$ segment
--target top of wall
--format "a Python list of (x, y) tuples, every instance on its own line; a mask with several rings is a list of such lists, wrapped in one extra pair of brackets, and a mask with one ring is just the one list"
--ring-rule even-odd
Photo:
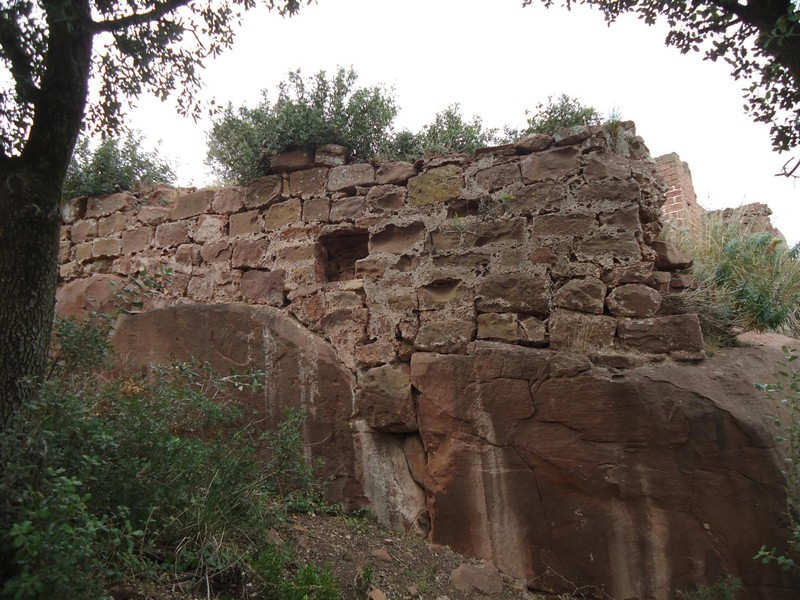
[(174, 271), (170, 285), (150, 304), (243, 302), (280, 307), (333, 344), (341, 361), (354, 370), (407, 361), (414, 352), (464, 353), (481, 343), (518, 344), (591, 353), (597, 361), (622, 366), (633, 364), (622, 355), (696, 357), (703, 345), (697, 316), (664, 314), (661, 299), (684, 280), (671, 274), (689, 263), (657, 240), (664, 189), (645, 146), (630, 122), (611, 129), (580, 127), (562, 130), (555, 136), (534, 134), (513, 145), (479, 150), (475, 155), (430, 156), (415, 163), (345, 164), (341, 149), (325, 146), (313, 156), (299, 152), (272, 157), (274, 173), (241, 188), (190, 191), (157, 189), (146, 195), (124, 194), (68, 202), (62, 236), (60, 310), (69, 313), (90, 284), (168, 266)]

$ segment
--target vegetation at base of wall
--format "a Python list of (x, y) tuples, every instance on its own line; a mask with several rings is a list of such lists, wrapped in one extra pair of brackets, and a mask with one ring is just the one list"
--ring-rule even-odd
[[(306, 461), (299, 427), (304, 415), (290, 411), (277, 430), (265, 432), (245, 420), (233, 401), (233, 391), (258, 390), (264, 373), (214, 375), (208, 365), (192, 361), (152, 367), (148, 374), (115, 374), (108, 370), (114, 357), (108, 345), (109, 319), (96, 318), (83, 322), (63, 318), (56, 323), (56, 349), (48, 378), (33, 404), (24, 406), (0, 440), (0, 565), (0, 599), (70, 598), (96, 600), (120, 579), (177, 577), (220, 591), (242, 579), (267, 587), (278, 583), (257, 577), (250, 565), (264, 548), (265, 531), (289, 510), (320, 505), (319, 488), (313, 474), (314, 465)], [(297, 586), (332, 588), (324, 573), (311, 566), (298, 569)], [(307, 598), (337, 597), (308, 593)]]
[(398, 111), (393, 91), (381, 85), (360, 88), (356, 85), (358, 77), (355, 70), (339, 68), (331, 78), (323, 71), (305, 79), (299, 70), (290, 72), (278, 87), (277, 100), (271, 104), (267, 90), (262, 91), (262, 101), (253, 108), (228, 106), (213, 124), (208, 137), (207, 162), (222, 181), (243, 184), (268, 173), (268, 155), (294, 150), (313, 151), (322, 144), (339, 144), (349, 149), (352, 161), (365, 161), (373, 159), (413, 161), (424, 155), (474, 152), (479, 148), (513, 142), (531, 132), (553, 133), (564, 127), (600, 124), (603, 120), (599, 112), (564, 94), (539, 104), (522, 129), (506, 126), (501, 130), (485, 127), (480, 116), (465, 117), (457, 103), (437, 112), (432, 121), (416, 132), (405, 129), (395, 132), (394, 121)]
[(776, 441), (784, 446), (786, 451), (784, 472), (786, 476), (786, 515), (789, 522), (790, 536), (781, 550), (774, 546), (770, 550), (764, 544), (753, 558), (766, 564), (774, 562), (787, 571), (800, 575), (800, 520), (797, 513), (800, 508), (800, 369), (797, 362), (800, 358), (797, 351), (784, 345), (782, 349), (785, 359), (779, 363), (777, 371), (777, 382), (768, 384), (756, 384), (757, 388), (765, 392), (770, 401), (782, 409), (781, 414), (775, 416), (775, 425), (779, 433)]
[(704, 215), (701, 228), (682, 230), (674, 227), (667, 230), (667, 237), (694, 259), (692, 273), (697, 281), (697, 288), (686, 293), (684, 298), (690, 308), (698, 313), (709, 336), (724, 344), (730, 343), (737, 334), (746, 331), (772, 331), (795, 335), (800, 333), (799, 309), (800, 305), (800, 246), (788, 247), (784, 241), (767, 232), (754, 231), (743, 223), (741, 215), (736, 213), (726, 219), (720, 212)]
[(83, 196), (94, 196), (135, 189), (138, 184), (172, 183), (176, 176), (169, 163), (155, 151), (148, 151), (143, 148), (142, 136), (136, 132), (128, 132), (123, 138), (105, 137), (93, 148), (88, 137), (83, 137), (79, 139), (68, 168), (62, 194), (63, 199), (68, 199)]
[(716, 584), (705, 586), (691, 592), (684, 593), (681, 597), (687, 600), (737, 600), (739, 593), (743, 588), (742, 581), (737, 577), (728, 575)]

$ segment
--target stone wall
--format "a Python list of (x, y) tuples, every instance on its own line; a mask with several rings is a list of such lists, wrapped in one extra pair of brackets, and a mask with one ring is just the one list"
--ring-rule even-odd
[(696, 230), (700, 228), (705, 210), (698, 204), (691, 176), (691, 172), (687, 163), (682, 161), (676, 152), (656, 157), (657, 174), (662, 177), (667, 187), (666, 198), (662, 208), (664, 220), (674, 224), (678, 226)]
[(669, 289), (671, 263), (657, 258), (660, 208), (664, 194), (646, 149), (629, 122), (614, 141), (603, 128), (564, 130), (560, 136), (533, 135), (515, 145), (481, 150), (474, 156), (438, 156), (412, 163), (345, 164), (340, 148), (323, 147), (315, 156), (299, 152), (273, 158), (274, 173), (243, 188), (193, 191), (161, 190), (139, 197), (125, 193), (73, 201), (66, 211), (61, 252), (62, 299), (96, 273), (122, 277), (143, 269), (153, 273), (163, 266), (173, 269), (172, 281), (155, 304), (242, 302), (280, 307), (333, 344), (341, 361), (354, 371), (409, 361), (413, 352), (466, 353), (477, 339), (521, 345), (594, 351), (599, 360), (616, 351), (658, 354), (697, 352), (703, 348), (699, 324), (694, 315), (658, 316), (663, 293)]

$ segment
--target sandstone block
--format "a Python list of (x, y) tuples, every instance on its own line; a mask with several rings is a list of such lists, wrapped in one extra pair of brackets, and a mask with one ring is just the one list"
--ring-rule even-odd
[(650, 245), (656, 252), (657, 256), (655, 265), (658, 270), (665, 271), (672, 271), (689, 268), (693, 264), (693, 260), (670, 242), (661, 240), (655, 240)]
[(260, 211), (256, 210), (243, 213), (230, 215), (230, 222), (229, 233), (231, 237), (236, 237), (253, 234), (261, 233), (263, 225), (263, 216)]
[(550, 179), (562, 179), (577, 174), (580, 166), (580, 154), (576, 147), (560, 148), (529, 156), (521, 164), (521, 174), (524, 183), (533, 183)]
[(383, 163), (379, 165), (376, 172), (376, 184), (393, 184), (404, 185), (412, 177), (417, 173), (413, 164), (401, 161)]
[(85, 218), (87, 207), (87, 198), (74, 198), (64, 202), (61, 209), (62, 215), (62, 222), (66, 224), (71, 224), (78, 220)]
[(324, 197), (307, 198), (303, 203), (303, 213), (302, 218), (304, 222), (325, 222), (329, 221), (330, 213), (330, 200)]
[(243, 273), (240, 282), (241, 293), (244, 299), (258, 304), (267, 304), (271, 306), (283, 306), (284, 302), (284, 270), (266, 271), (251, 270)]
[(575, 214), (571, 215), (550, 214), (534, 217), (532, 231), (532, 235), (537, 237), (560, 236), (584, 236), (597, 227), (597, 222), (592, 216)]
[(281, 199), (282, 189), (282, 177), (279, 175), (272, 175), (255, 180), (248, 185), (245, 191), (244, 202), (245, 208), (250, 209), (268, 207)]
[(181, 244), (189, 243), (189, 221), (178, 221), (176, 222), (169, 222), (163, 223), (156, 228), (155, 239), (155, 246), (161, 248), (167, 248), (176, 247)]
[(81, 262), (89, 261), (92, 257), (92, 248), (93, 244), (90, 240), (86, 242), (80, 243), (74, 246), (74, 260)]
[(142, 224), (150, 226), (156, 226), (166, 221), (170, 214), (171, 210), (170, 208), (159, 206), (143, 206), (138, 210), (137, 218)]
[(642, 258), (640, 248), (633, 231), (614, 232), (610, 231), (600, 231), (577, 241), (575, 254), (579, 261), (584, 261), (607, 265), (639, 263)]
[(524, 333), (524, 340), (534, 345), (545, 345), (548, 341), (547, 327), (545, 322), (535, 317), (528, 317), (520, 321), (520, 324)]
[(510, 185), (521, 183), (520, 167), (515, 163), (506, 163), (478, 171), (475, 175), (475, 179), (478, 187), (488, 192), (492, 192), (503, 188)]
[(402, 363), (397, 365), (386, 365), (373, 368), (361, 373), (358, 378), (359, 389), (356, 395), (356, 408), (358, 415), (364, 418), (369, 426), (379, 431), (397, 433), (417, 431), (416, 414), (413, 403), (408, 365)]
[(516, 314), (512, 313), (484, 313), (478, 315), (477, 322), (477, 339), (482, 340), (498, 340), (512, 342), (516, 342), (523, 338), (522, 332)]
[(549, 319), (550, 346), (554, 349), (586, 353), (591, 350), (613, 347), (614, 337), (617, 326), (617, 320), (611, 317), (599, 315), (593, 315), (560, 308), (553, 311)]
[(203, 261), (207, 263), (226, 262), (231, 259), (232, 249), (231, 243), (227, 241), (222, 241), (217, 243), (205, 244), (201, 247), (201, 257)]
[(566, 183), (558, 181), (543, 181), (521, 187), (511, 192), (512, 200), (511, 209), (512, 213), (530, 216), (548, 212), (559, 211), (566, 205), (568, 195)]
[(329, 169), (325, 167), (316, 167), (300, 171), (296, 171), (290, 174), (289, 181), (290, 195), (303, 198), (303, 199), (320, 196), (324, 196), (326, 191)]
[(347, 161), (348, 150), (343, 146), (335, 144), (326, 144), (316, 148), (315, 157), (315, 164), (329, 167), (333, 167), (345, 165)]
[(473, 323), (454, 319), (449, 319), (438, 321), (431, 321), (421, 324), (414, 342), (416, 348), (423, 351), (447, 354), (454, 353), (464, 353), (475, 334)]
[(450, 579), (451, 584), (464, 594), (472, 594), (477, 592), (483, 594), (493, 594), (500, 593), (503, 588), (502, 579), (498, 570), (493, 564), (487, 563), (480, 565), (475, 565), (464, 563), (451, 572)]
[(558, 130), (553, 136), (554, 141), (557, 146), (561, 146), (576, 145), (590, 138), (592, 134), (590, 128), (585, 125), (578, 125), (570, 127), (565, 127)]
[(110, 314), (115, 310), (116, 293), (124, 282), (124, 278), (114, 275), (96, 274), (86, 278), (77, 279), (61, 286), (57, 289), (56, 304), (56, 314), (63, 317), (72, 316), (79, 318), (87, 317), (92, 312)]
[(122, 247), (121, 245), (122, 254), (128, 255), (143, 251), (149, 248), (154, 238), (155, 230), (151, 227), (142, 227), (126, 231), (122, 235)]
[(291, 199), (280, 203), (272, 205), (267, 211), (264, 218), (265, 228), (268, 231), (273, 231), (292, 223), (300, 222), (302, 219), (302, 201), (299, 199)]
[(394, 185), (380, 185), (370, 189), (366, 197), (366, 203), (371, 209), (383, 212), (386, 211), (397, 211), (403, 208), (406, 198), (406, 188)]
[(370, 235), (368, 246), (370, 253), (384, 252), (398, 254), (406, 252), (418, 244), (424, 241), (426, 234), (425, 226), (423, 222), (414, 222), (407, 225), (400, 225), (390, 224), (380, 231)]
[(466, 286), (462, 280), (458, 279), (447, 278), (434, 281), (417, 289), (418, 303), (419, 310), (428, 310), (441, 308), (445, 305), (459, 303), (464, 299), (467, 291)]
[(116, 212), (123, 211), (133, 207), (136, 202), (136, 197), (124, 192), (105, 196), (89, 198), (87, 202), (86, 218), (94, 218), (106, 216)]
[(327, 187), (329, 192), (348, 191), (354, 191), (356, 186), (368, 186), (373, 184), (375, 180), (375, 169), (370, 164), (362, 164), (345, 165), (334, 167), (328, 172), (328, 182)]
[(642, 319), (620, 319), (617, 328), (617, 335), (621, 346), (626, 349), (651, 353), (663, 353), (677, 351), (700, 352), (703, 348), (703, 336), (698, 315), (689, 314)]
[(630, 164), (626, 159), (616, 154), (594, 154), (585, 161), (583, 173), (587, 181), (594, 181), (607, 178), (620, 179), (628, 179), (632, 174)]
[(606, 290), (606, 285), (597, 278), (589, 277), (583, 279), (572, 279), (558, 289), (554, 298), (554, 306), (587, 313), (599, 314), (603, 313)]
[(75, 222), (72, 226), (70, 232), (70, 239), (75, 243), (79, 243), (96, 237), (98, 233), (98, 225), (96, 219), (86, 219)]
[(200, 246), (196, 244), (181, 244), (175, 251), (173, 258), (175, 265), (175, 269), (177, 272), (188, 273), (192, 273), (192, 267), (200, 264), (201, 261)]
[(181, 196), (177, 198), (170, 214), (170, 220), (180, 220), (195, 216), (209, 211), (215, 195), (215, 190), (205, 189), (193, 193)]
[(653, 264), (649, 262), (642, 262), (634, 264), (616, 267), (606, 272), (603, 276), (603, 281), (611, 287), (619, 286), (624, 284), (641, 283), (647, 283), (653, 272)]
[(306, 150), (296, 150), (273, 155), (269, 156), (269, 168), (272, 173), (297, 171), (314, 167), (314, 154)]
[(198, 219), (192, 235), (193, 239), (198, 242), (205, 244), (219, 242), (227, 235), (228, 217), (223, 215), (201, 215)]
[(92, 258), (113, 258), (120, 255), (121, 249), (121, 240), (112, 238), (98, 238), (92, 244)]
[(59, 242), (58, 263), (61, 264), (68, 262), (71, 256), (72, 243), (68, 240), (63, 240)]
[(330, 221), (335, 222), (348, 221), (352, 221), (364, 215), (366, 206), (364, 197), (360, 196), (349, 197), (333, 200), (330, 209)]
[(380, 260), (374, 257), (369, 257), (360, 259), (355, 262), (355, 273), (356, 277), (367, 279), (377, 279), (383, 276), (386, 268), (384, 263)]
[(116, 213), (98, 220), (97, 225), (97, 235), (100, 237), (109, 237), (117, 233), (124, 231), (128, 225), (129, 220), (127, 215), (123, 213)]
[(552, 136), (540, 133), (532, 133), (521, 138), (515, 145), (516, 149), (521, 153), (526, 154), (543, 151), (550, 147), (554, 141)]
[(606, 305), (610, 314), (616, 317), (625, 317), (642, 318), (655, 316), (661, 306), (662, 298), (660, 293), (648, 286), (641, 284), (626, 284), (613, 289), (606, 299)]
[(641, 201), (641, 188), (635, 180), (621, 180), (607, 179), (605, 180), (589, 182), (578, 190), (576, 197), (577, 202), (586, 206), (600, 209), (617, 208), (618, 206), (632, 203), (638, 205)]
[(412, 178), (407, 182), (408, 198), (409, 203), (413, 206), (420, 206), (433, 205), (450, 201), (459, 197), (463, 186), (463, 174), (461, 168), (455, 165), (446, 165), (428, 171)]
[(220, 190), (215, 193), (211, 206), (212, 212), (220, 214), (230, 214), (235, 213), (244, 208), (244, 200), (245, 192), (240, 188), (228, 188)]
[(549, 310), (551, 291), (551, 284), (548, 276), (537, 274), (510, 273), (499, 275), (489, 275), (477, 285), (476, 296), (476, 306), (479, 312), (514, 312), (531, 313), (544, 316)]
[(231, 268), (244, 268), (259, 269), (268, 267), (267, 253), (270, 243), (268, 239), (260, 239), (256, 240), (238, 240), (233, 243), (231, 255)]

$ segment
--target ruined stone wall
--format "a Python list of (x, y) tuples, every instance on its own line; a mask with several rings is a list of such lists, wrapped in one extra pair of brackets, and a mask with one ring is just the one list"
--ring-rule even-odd
[(664, 220), (678, 226), (696, 230), (700, 228), (705, 210), (698, 204), (688, 163), (681, 161), (677, 153), (671, 153), (656, 158), (657, 171), (659, 176), (663, 178), (667, 186), (666, 198), (662, 208)]
[(345, 164), (342, 155), (326, 147), (315, 156), (301, 153), (279, 156), (272, 163), (277, 172), (239, 189), (161, 190), (139, 197), (125, 193), (73, 201), (67, 206), (61, 251), (62, 299), (96, 273), (124, 276), (143, 269), (153, 273), (163, 265), (173, 269), (172, 281), (156, 303), (251, 303), (280, 307), (333, 344), (342, 362), (353, 370), (408, 361), (413, 352), (466, 353), (475, 340), (606, 353), (617, 350), (660, 354), (701, 350), (702, 339), (697, 319), (692, 315), (658, 316), (663, 292), (669, 291), (669, 261), (658, 264), (653, 242), (658, 233), (662, 188), (643, 144), (630, 123), (610, 152), (609, 134), (601, 128), (566, 130), (559, 136), (534, 135), (514, 145), (480, 151), (474, 156), (438, 156), (412, 163)]

